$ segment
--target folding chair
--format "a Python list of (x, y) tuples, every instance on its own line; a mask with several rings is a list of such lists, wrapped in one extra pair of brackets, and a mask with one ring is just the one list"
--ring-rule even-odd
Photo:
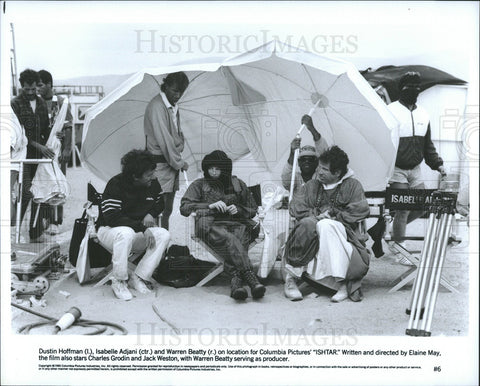
[[(430, 189), (397, 189), (387, 188), (385, 192), (383, 209), (381, 209), (385, 220), (386, 229), (384, 239), (391, 249), (396, 251), (413, 265), (404, 272), (393, 281), (393, 286), (389, 291), (389, 293), (395, 292), (415, 279), (417, 269), (420, 261), (419, 257), (421, 250), (409, 250), (399, 243), (402, 241), (424, 241), (424, 236), (407, 236), (393, 240), (391, 235), (392, 221), (391, 211), (398, 210), (424, 210), (430, 199), (432, 194), (436, 190)], [(440, 282), (441, 285), (451, 292), (458, 293), (458, 290), (442, 275)], [(459, 238), (449, 237), (449, 245), (453, 242), (459, 242)]]
[[(101, 286), (105, 284), (112, 279), (113, 275), (113, 266), (111, 262), (109, 265), (105, 267), (91, 278), (88, 283), (96, 282), (93, 287), (97, 287)], [(99, 215), (101, 212), (101, 208), (102, 194), (97, 192), (91, 183), (88, 183), (87, 190), (87, 199), (91, 204), (93, 206), (97, 206)], [(134, 270), (136, 266), (135, 266), (134, 262), (146, 252), (144, 251), (141, 252), (133, 253), (129, 256), (128, 261), (128, 270)], [(110, 253), (110, 255), (114, 253), (112, 250), (101, 243), (98, 239), (94, 239), (94, 242), (98, 243), (101, 247)]]
[[(197, 253), (196, 257), (201, 259), (201, 252), (207, 252), (208, 255), (207, 260), (213, 260), (209, 257), (212, 257), (216, 264), (205, 276), (200, 282), (195, 285), (199, 287), (203, 286), (219, 275), (224, 271), (224, 258), (219, 254), (204, 241), (195, 235), (195, 224), (196, 214), (194, 211), (189, 217), (188, 231), (192, 243), (190, 247), (191, 250)], [(261, 189), (260, 184), (248, 187), (248, 188), (252, 194), (256, 204), (259, 208), (262, 204), (261, 199)], [(259, 235), (255, 240), (250, 243), (249, 248), (250, 249), (258, 243), (262, 241), (264, 236), (260, 232)]]

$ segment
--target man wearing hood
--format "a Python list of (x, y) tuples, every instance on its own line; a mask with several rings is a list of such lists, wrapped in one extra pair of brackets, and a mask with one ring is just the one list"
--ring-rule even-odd
[(361, 301), (363, 296), (360, 289), (361, 281), (369, 269), (369, 255), (364, 241), (359, 232), (358, 223), (369, 215), (369, 206), (360, 182), (353, 177), (354, 173), (348, 167), (349, 160), (347, 154), (337, 146), (332, 146), (319, 156), (318, 177), (307, 182), (293, 198), (290, 207), (290, 214), (297, 219), (297, 224), (290, 235), (286, 245), (287, 272), (285, 286), (285, 295), (292, 300), (301, 300), (302, 296), (294, 280), (301, 277), (304, 271), (314, 280), (338, 292), (330, 299), (334, 302), (344, 301), (347, 297), (354, 301)]
[(243, 286), (244, 281), (250, 287), (252, 298), (260, 298), (264, 296), (265, 288), (258, 280), (253, 270), (248, 254), (248, 245), (258, 236), (258, 229), (252, 218), (256, 215), (257, 206), (251, 193), (243, 181), (232, 175), (232, 161), (223, 151), (218, 150), (206, 155), (202, 161), (202, 167), (204, 178), (197, 179), (190, 185), (181, 201), (180, 211), (183, 216), (189, 216), (192, 212), (196, 212), (195, 232), (198, 237), (203, 240), (225, 259), (225, 271), (231, 275), (231, 297), (237, 300), (245, 300), (249, 294)]
[[(439, 171), (442, 175), (446, 174), (443, 164), (443, 160), (439, 156), (431, 139), (431, 132), (429, 116), (426, 110), (416, 104), (420, 89), (421, 78), (419, 72), (408, 72), (401, 77), (399, 84), (399, 100), (387, 106), (400, 123), (399, 132), (399, 143), (394, 172), (390, 180), (390, 187), (397, 189), (425, 189), (421, 173), (420, 165), (423, 160), (433, 170)], [(393, 240), (401, 242), (405, 235), (406, 225), (422, 215), (421, 211), (401, 211), (396, 211), (393, 224)]]

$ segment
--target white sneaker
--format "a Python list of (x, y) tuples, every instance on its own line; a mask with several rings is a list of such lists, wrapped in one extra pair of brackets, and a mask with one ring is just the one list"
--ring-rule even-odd
[(332, 296), (331, 301), (337, 303), (342, 301), (348, 298), (348, 294), (346, 285), (344, 283), (340, 288), (335, 295)]
[(142, 279), (134, 273), (132, 273), (129, 282), (130, 287), (134, 288), (137, 291), (142, 294), (145, 294), (153, 292), (150, 290)]
[(293, 276), (287, 273), (287, 274), (284, 286), (284, 293), (286, 297), (292, 301), (296, 301), (304, 299), (302, 294), (299, 290)]
[(289, 274), (295, 278), (301, 278), (303, 271), (303, 267), (294, 267), (289, 264), (286, 264), (285, 267), (286, 272), (287, 270), (287, 275)]
[(112, 280), (112, 284), (111, 286), (114, 293), (117, 298), (127, 301), (132, 299), (134, 297), (128, 289), (125, 281), (113, 278)]

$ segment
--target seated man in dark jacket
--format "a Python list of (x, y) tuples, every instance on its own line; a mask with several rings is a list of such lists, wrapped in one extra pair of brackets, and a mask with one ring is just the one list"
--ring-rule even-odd
[(156, 219), (163, 210), (164, 206), (161, 196), (161, 188), (154, 174), (156, 164), (148, 151), (132, 150), (121, 158), (122, 173), (111, 178), (104, 191), (101, 206), (101, 213), (97, 235), (101, 244), (113, 251), (112, 258), (113, 271), (112, 290), (119, 299), (126, 300), (132, 299), (132, 293), (127, 289), (128, 269), (128, 258), (131, 253), (146, 250), (145, 254), (136, 268), (130, 275), (129, 285), (140, 293), (146, 293), (150, 292), (145, 283), (150, 281), (153, 272), (158, 265), (169, 242), (170, 236), (168, 231), (157, 226)]
[(248, 254), (248, 247), (250, 243), (258, 234), (258, 228), (252, 218), (256, 213), (257, 206), (252, 195), (243, 181), (232, 175), (232, 161), (223, 151), (218, 150), (206, 155), (202, 161), (202, 169), (204, 173), (204, 178), (197, 179), (189, 187), (181, 201), (180, 211), (182, 215), (188, 216), (195, 211), (196, 215), (195, 233), (225, 259), (225, 270), (232, 276), (231, 285), (231, 297), (237, 300), (245, 300), (248, 295), (246, 290), (243, 286), (243, 280), (249, 285), (253, 299), (264, 297), (265, 288), (258, 280), (253, 270)]

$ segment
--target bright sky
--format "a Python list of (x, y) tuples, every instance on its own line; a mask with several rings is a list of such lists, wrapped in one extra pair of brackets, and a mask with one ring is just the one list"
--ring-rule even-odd
[[(184, 61), (188, 59), (226, 56), (252, 48), (276, 37), (311, 51), (349, 60), (360, 69), (388, 64), (422, 64), (431, 65), (471, 82), (478, 65), (478, 4), (454, 2), (408, 3), (323, 3), (281, 2), (276, 4), (257, 2), (239, 3), (217, 2), (208, 3), (99, 2), (72, 3), (56, 2), (7, 2), (6, 12), (7, 22), (14, 22), (18, 72), (27, 67), (47, 68), (59, 79), (88, 75), (121, 74), (134, 72), (143, 68)], [(139, 38), (148, 41), (138, 43)], [(155, 47), (151, 53), (151, 41)]]

